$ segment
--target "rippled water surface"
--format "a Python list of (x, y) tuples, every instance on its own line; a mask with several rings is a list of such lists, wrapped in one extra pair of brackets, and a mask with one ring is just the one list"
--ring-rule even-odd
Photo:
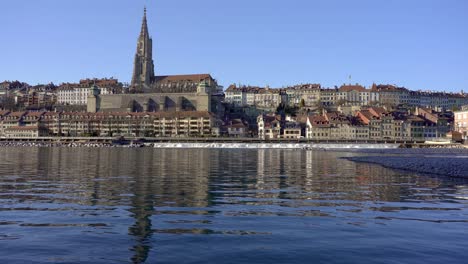
[(454, 179), (390, 170), (377, 165), (356, 163), (340, 158), (361, 154), (345, 152), (288, 150), (129, 149), (1, 148), (0, 154), (0, 263), (317, 263), (464, 263), (468, 257), (468, 180)]

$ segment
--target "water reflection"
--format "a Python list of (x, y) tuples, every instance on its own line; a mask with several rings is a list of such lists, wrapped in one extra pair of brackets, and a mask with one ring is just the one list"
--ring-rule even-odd
[[(467, 218), (467, 181), (424, 176), (394, 171), (374, 165), (351, 162), (338, 157), (358, 154), (326, 151), (262, 150), (229, 150), (111, 149), (20, 148), (0, 149), (0, 226), (8, 227), (5, 232), (0, 232), (0, 243), (7, 240), (19, 250), (0, 251), (14, 259), (36, 242), (24, 239), (28, 232), (46, 232), (43, 238), (52, 244), (49, 255), (61, 256), (64, 245), (54, 242), (55, 235), (45, 231), (60, 228), (60, 232), (67, 240), (67, 247), (83, 243), (83, 238), (91, 246), (103, 249), (111, 246), (128, 249), (128, 253), (119, 252), (113, 257), (138, 263), (159, 259), (176, 262), (185, 258), (169, 259), (167, 254), (176, 249), (173, 243), (178, 243), (187, 254), (204, 248), (183, 249), (183, 244), (193, 240), (192, 236), (224, 238), (246, 236), (260, 244), (269, 243), (277, 245), (274, 238), (289, 230), (291, 239), (304, 240), (296, 231), (320, 228), (320, 224), (366, 227), (376, 232), (380, 230), (374, 224), (387, 225), (391, 222), (413, 221), (434, 224), (464, 224)], [(88, 258), (78, 255), (88, 262), (109, 262), (108, 256), (95, 254)], [(108, 245), (100, 243), (104, 239), (114, 239), (116, 244)], [(205, 245), (216, 246), (216, 242), (204, 241)], [(227, 245), (220, 252), (229, 252)], [(267, 242), (264, 237), (271, 237)]]

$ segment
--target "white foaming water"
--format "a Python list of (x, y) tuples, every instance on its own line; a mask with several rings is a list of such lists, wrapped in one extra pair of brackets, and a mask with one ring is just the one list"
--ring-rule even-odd
[(226, 149), (391, 149), (398, 148), (399, 144), (329, 144), (321, 143), (323, 144), (289, 143), (154, 143), (154, 148), (203, 148)]

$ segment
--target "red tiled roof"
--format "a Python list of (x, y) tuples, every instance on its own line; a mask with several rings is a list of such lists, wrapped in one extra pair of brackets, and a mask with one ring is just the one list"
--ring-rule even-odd
[(57, 116), (61, 114), (61, 112), (45, 112), (45, 114), (43, 115), (48, 116)]
[(213, 114), (207, 111), (181, 111), (177, 112), (153, 112), (147, 113), (152, 116), (161, 118), (165, 117), (166, 118), (174, 118), (172, 117), (181, 118), (193, 117), (196, 118), (209, 118), (213, 116)]
[(45, 114), (47, 112), (27, 112), (25, 116), (38, 117), (39, 117)]
[(309, 116), (309, 121), (312, 125), (314, 127), (329, 127), (330, 125), (329, 121), (327, 117), (323, 115), (317, 115), (313, 116)]
[(277, 115), (263, 115), (263, 118), (265, 123), (269, 123), (274, 121), (278, 121), (281, 120), (281, 116)]
[(425, 120), (417, 116), (411, 115), (409, 116), (408, 117), (407, 115), (406, 120), (413, 121), (423, 121)]
[(341, 92), (347, 92), (352, 91), (365, 92), (366, 90), (366, 88), (360, 85), (344, 85), (339, 88), (340, 93)]
[(364, 117), (368, 119), (369, 120), (373, 119), (375, 117), (379, 117), (375, 115), (370, 111), (368, 110), (362, 110), (357, 113), (359, 113)]
[(80, 80), (80, 84), (89, 87), (95, 84), (99, 86), (110, 86), (117, 85), (119, 80), (111, 78), (109, 79), (105, 78), (103, 79), (84, 79)]
[(12, 112), (8, 114), (8, 116), (15, 117), (20, 117), (26, 114), (28, 112), (24, 112), (24, 111), (22, 112)]
[(229, 86), (226, 90), (226, 92), (232, 91), (236, 91), (238, 89), (236, 85), (233, 84)]
[(247, 126), (245, 124), (241, 123), (234, 123), (236, 124), (231, 124), (227, 125), (227, 127), (234, 128), (246, 128)]
[(14, 126), (16, 127), (11, 127), (4, 130), (8, 131), (37, 131), (39, 128), (36, 126)]
[(310, 116), (309, 119), (311, 123), (316, 122), (328, 122), (328, 118), (325, 116), (321, 115), (317, 115), (315, 116)]
[(321, 89), (321, 85), (319, 84), (302, 84), (300, 85), (293, 86), (291, 87), (287, 87), (283, 89), (285, 90), (319, 90)]
[(371, 88), (372, 91), (381, 91), (390, 92), (405, 91), (409, 91), (405, 88), (401, 87), (397, 87), (393, 85), (388, 85), (378, 84), (380, 85), (373, 84)]
[(184, 81), (197, 83), (208, 79), (213, 79), (210, 74), (191, 74), (187, 75), (176, 75), (160, 76), (156, 76), (155, 78), (156, 82), (161, 83), (184, 82), (182, 81)]
[(373, 109), (376, 113), (380, 115), (388, 112), (386, 111), (388, 110), (383, 109), (385, 108), (379, 107), (374, 107), (370, 108)]
[(230, 85), (226, 90), (225, 92), (243, 92), (261, 94), (280, 94), (286, 89), (279, 89), (266, 87), (266, 88), (259, 87), (253, 86), (248, 86), (238, 87), (235, 85)]

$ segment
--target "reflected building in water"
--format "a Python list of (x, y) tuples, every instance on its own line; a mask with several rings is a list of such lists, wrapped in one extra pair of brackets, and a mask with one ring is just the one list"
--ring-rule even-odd
[[(433, 195), (420, 196), (417, 186), (424, 186), (440, 190), (452, 184), (439, 178), (394, 171), (375, 165), (352, 162), (339, 157), (357, 155), (349, 152), (281, 150), (152, 149), (148, 148), (140, 149), (42, 148), (2, 148), (0, 152), (1, 198), (13, 204), (28, 202), (43, 205), (56, 204), (67, 207), (66, 212), (80, 211), (82, 207), (107, 211), (111, 216), (118, 210), (128, 212), (125, 224), (126, 232), (132, 239), (131, 251), (133, 263), (146, 262), (159, 231), (170, 233), (174, 224), (164, 220), (191, 213), (202, 217), (221, 211), (230, 204), (236, 205), (229, 212), (247, 210), (258, 212), (264, 210), (274, 214), (279, 207), (300, 208), (309, 215), (328, 206), (331, 211), (345, 203), (358, 207), (369, 206), (361, 201), (399, 202), (405, 199), (416, 199), (420, 201), (438, 199), (436, 190)], [(53, 195), (44, 195), (44, 186), (49, 186)], [(454, 189), (455, 195), (466, 196), (460, 189)], [(194, 228), (192, 234), (205, 231)]]
[[(287, 198), (303, 198), (315, 200), (328, 199), (331, 194), (337, 199), (366, 201), (371, 200), (399, 201), (405, 185), (414, 183), (414, 177), (410, 175), (400, 175), (396, 176), (394, 172), (375, 165), (351, 162), (340, 158), (341, 156), (350, 154), (327, 151), (305, 151), (283, 150), (258, 150), (257, 163), (257, 183), (255, 187), (260, 191), (257, 195), (263, 198), (280, 198), (280, 193), (267, 191), (271, 190), (289, 188), (297, 188), (297, 192), (289, 192), (289, 195), (293, 194), (297, 196)], [(430, 181), (430, 179), (423, 178), (424, 181)]]

